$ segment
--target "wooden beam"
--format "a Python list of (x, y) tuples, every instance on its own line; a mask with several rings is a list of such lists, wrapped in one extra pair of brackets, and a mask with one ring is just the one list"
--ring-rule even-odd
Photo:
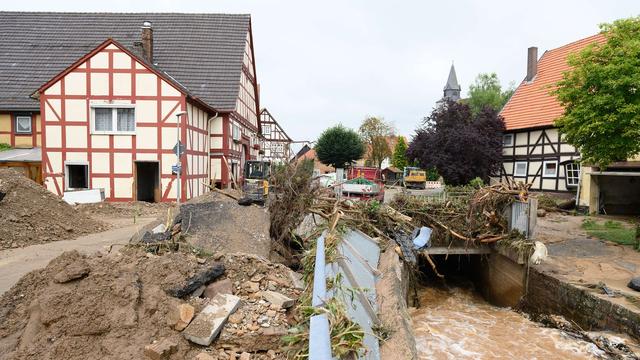
[(469, 247), (465, 248), (453, 247), (452, 248), (446, 247), (434, 247), (425, 249), (419, 251), (426, 254), (433, 255), (463, 255), (486, 254), (490, 254), (492, 250), (488, 247), (485, 246), (481, 247)]

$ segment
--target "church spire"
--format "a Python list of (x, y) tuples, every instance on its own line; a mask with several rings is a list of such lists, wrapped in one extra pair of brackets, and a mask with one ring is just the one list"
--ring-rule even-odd
[(444, 94), (443, 98), (446, 100), (456, 101), (460, 99), (461, 88), (458, 82), (456, 74), (454, 65), (452, 63), (446, 85), (445, 85), (444, 89)]

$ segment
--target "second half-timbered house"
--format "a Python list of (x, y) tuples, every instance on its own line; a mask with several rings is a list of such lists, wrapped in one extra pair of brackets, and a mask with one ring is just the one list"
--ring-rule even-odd
[(569, 70), (567, 59), (569, 54), (578, 52), (590, 44), (604, 41), (604, 36), (599, 34), (545, 52), (538, 61), (536, 46), (528, 49), (527, 75), (506, 104), (500, 113), (505, 122), (506, 131), (503, 138), (503, 156), (500, 177), (503, 180), (508, 177), (514, 180), (531, 183), (533, 191), (566, 192), (576, 192), (580, 179), (579, 152), (571, 145), (565, 142), (562, 136), (554, 125), (554, 121), (563, 114), (563, 108), (551, 92), (556, 84), (562, 77), (563, 72)]
[(260, 119), (262, 135), (262, 140), (263, 160), (272, 162), (273, 163), (287, 163), (291, 158), (291, 152), (290, 148), (292, 143), (292, 139), (287, 134), (282, 127), (265, 107), (260, 113)]

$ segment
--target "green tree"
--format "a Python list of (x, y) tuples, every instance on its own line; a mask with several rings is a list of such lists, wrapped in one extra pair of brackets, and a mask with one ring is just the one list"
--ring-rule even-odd
[(405, 167), (409, 165), (409, 162), (406, 154), (408, 146), (403, 136), (399, 136), (397, 141), (393, 152), (392, 163), (393, 166), (401, 170)]
[(326, 129), (321, 135), (316, 144), (315, 148), (318, 158), (322, 163), (338, 168), (343, 168), (352, 162), (362, 157), (364, 152), (364, 145), (358, 134), (354, 131), (340, 125)]
[(359, 129), (359, 133), (368, 150), (367, 155), (367, 159), (373, 164), (378, 167), (380, 167), (383, 160), (391, 156), (392, 154), (386, 138), (391, 136), (395, 133), (393, 126), (380, 117), (367, 117), (362, 123)]
[(476, 115), (486, 106), (490, 107), (494, 110), (499, 112), (509, 99), (515, 90), (515, 89), (512, 83), (510, 87), (503, 91), (500, 82), (496, 73), (480, 73), (469, 87), (469, 98), (466, 100), (473, 114)]
[(605, 167), (612, 162), (625, 160), (640, 152), (640, 70), (640, 17), (616, 20), (611, 24), (604, 24), (600, 26), (607, 43), (589, 45), (580, 52), (569, 56), (567, 61), (573, 70), (564, 73), (562, 80), (558, 82), (558, 88), (553, 92), (564, 107), (564, 114), (555, 121), (567, 141), (578, 148), (583, 162)]

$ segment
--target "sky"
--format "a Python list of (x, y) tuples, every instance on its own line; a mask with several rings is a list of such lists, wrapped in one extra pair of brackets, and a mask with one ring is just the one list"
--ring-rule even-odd
[(453, 62), (464, 94), (478, 73), (495, 71), (504, 86), (520, 83), (526, 72), (526, 55), (528, 46), (538, 46), (540, 57), (544, 51), (598, 33), (598, 24), (640, 14), (640, 4), (637, 0), (581, 1), (567, 0), (505, 1), (475, 0), (429, 1), (329, 0), (317, 1), (295, 0), (211, 0), (204, 1), (148, 0), (73, 1), (30, 0), (23, 2), (2, 2), (1, 10), (33, 11), (189, 12), (251, 13), (258, 82), (261, 90), (261, 107), (266, 107), (295, 141), (314, 141), (324, 129), (337, 124), (356, 129), (366, 116), (380, 116), (393, 123), (398, 133), (410, 137), (440, 97)]

